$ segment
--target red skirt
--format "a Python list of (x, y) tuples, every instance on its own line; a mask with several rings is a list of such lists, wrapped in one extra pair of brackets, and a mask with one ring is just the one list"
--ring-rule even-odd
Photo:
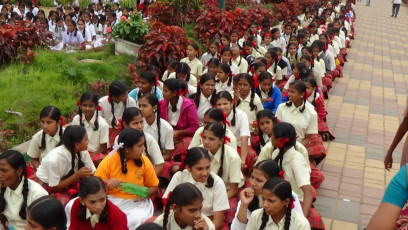
[(324, 181), (325, 177), (324, 176), (321, 172), (313, 163), (309, 162), (311, 170), (310, 177), (311, 185), (312, 185), (314, 189), (318, 189), (323, 181)]
[(329, 134), (329, 140), (331, 140), (335, 139), (334, 135), (333, 134), (330, 130), (327, 122), (323, 120), (319, 120), (318, 123), (318, 131), (320, 135), (325, 133)]
[(115, 141), (117, 134), (118, 136), (121, 130), (120, 129), (110, 128), (109, 129), (109, 146), (113, 147), (112, 146), (114, 145), (114, 141)]
[[(255, 150), (249, 146), (248, 149), (248, 153), (245, 162), (245, 168), (243, 173), (245, 177), (251, 174), (258, 156), (257, 155)], [(238, 145), (237, 150), (238, 154), (241, 155), (241, 147), (239, 146)]]
[(192, 138), (190, 137), (185, 137), (187, 138), (183, 138), (182, 141), (178, 142), (175, 146), (173, 153), (173, 157), (175, 161), (181, 161), (182, 158), (186, 156), (188, 149), (189, 146), (191, 142)]
[(78, 183), (74, 183), (68, 188), (64, 189), (64, 190), (57, 193), (54, 193), (52, 189), (49, 185), (38, 178), (37, 177), (33, 177), (32, 180), (36, 182), (42, 186), (49, 194), (49, 195), (53, 196), (59, 200), (63, 205), (65, 207), (68, 202), (72, 199), (74, 195), (78, 193), (78, 188), (79, 184)]
[(307, 217), (308, 220), (310, 224), (311, 229), (321, 230), (325, 230), (325, 226), (322, 219), (320, 215), (314, 207), (312, 206)]
[(326, 75), (326, 76), (322, 78), (322, 84), (328, 88), (332, 88), (332, 83), (331, 74), (330, 76)]
[(224, 224), (223, 229), (229, 229), (225, 227), (229, 227), (231, 224), (233, 219), (234, 219), (238, 204), (238, 199), (239, 191), (237, 195), (238, 196), (229, 199), (230, 210), (229, 208), (229, 210), (225, 212), (224, 217)]
[(327, 152), (323, 144), (323, 141), (320, 135), (318, 134), (313, 134), (310, 139), (309, 144), (308, 142), (305, 146), (308, 151), (309, 158), (310, 160), (314, 160), (316, 163), (316, 165), (320, 163), (325, 157)]
[(31, 162), (32, 161), (28, 162), (26, 170), (27, 176), (28, 179), (32, 179), (33, 180), (36, 176), (36, 171), (32, 165)]
[(344, 76), (343, 75), (341, 66), (338, 65), (338, 67), (337, 65), (335, 70), (339, 72), (339, 76), (340, 78)]

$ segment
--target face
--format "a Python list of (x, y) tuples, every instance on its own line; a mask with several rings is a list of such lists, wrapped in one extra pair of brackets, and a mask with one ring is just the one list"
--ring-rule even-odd
[(81, 31), (84, 29), (84, 25), (83, 21), (78, 21), (77, 24), (77, 29)]
[(95, 103), (91, 100), (86, 100), (82, 102), (80, 106), (82, 112), (85, 116), (87, 119), (91, 119), (93, 116), (96, 109), (96, 107)]
[(290, 39), (290, 43), (293, 43), (297, 45), (298, 43), (297, 39), (295, 38), (297, 37), (293, 37), (291, 38)]
[(203, 118), (203, 124), (204, 128), (208, 123), (218, 122), (217, 121), (210, 117), (211, 116), (205, 115)]
[(118, 97), (116, 97), (112, 96), (112, 99), (117, 103), (121, 102), (125, 102), (127, 100), (128, 96), (128, 91), (125, 92)]
[(306, 49), (302, 49), (301, 51), (302, 55), (307, 55), (305, 54), (310, 55), (310, 52)]
[(264, 39), (264, 43), (266, 44), (270, 44), (272, 41), (272, 37), (270, 36), (265, 36)]
[(53, 13), (50, 18), (51, 20), (55, 21), (56, 17), (57, 17), (57, 13)]
[(201, 91), (206, 98), (207, 96), (207, 98), (213, 94), (215, 90), (215, 81), (213, 80), (207, 80), (204, 84), (200, 85)]
[(303, 58), (302, 57), (301, 62), (302, 62), (306, 64), (307, 68), (311, 67), (310, 66), (310, 63), (307, 59)]
[(177, 97), (177, 92), (172, 92), (165, 84), (163, 87), (163, 98), (168, 101), (169, 101), (175, 97), (176, 95)]
[(273, 60), (270, 54), (271, 53), (266, 53), (265, 55), (265, 59), (267, 63), (267, 64), (271, 65), (273, 62)]
[(115, 3), (112, 7), (113, 10), (116, 11), (118, 10), (118, 7)]
[(306, 91), (311, 94), (312, 93), (313, 93), (315, 89), (314, 88), (309, 82), (306, 82)]
[(297, 51), (296, 46), (292, 45), (289, 47), (289, 53), (292, 55), (296, 54)]
[(42, 12), (38, 12), (38, 14), (37, 15), (41, 18), (45, 18), (45, 16)]
[(286, 26), (284, 30), (285, 34), (289, 35), (292, 31), (291, 26)]
[(49, 117), (44, 117), (40, 119), (41, 125), (42, 128), (45, 133), (51, 136), (53, 136), (57, 133), (60, 123), (60, 121), (58, 121), (58, 122), (54, 120)]
[(325, 36), (320, 36), (319, 39), (321, 41), (325, 44), (327, 43), (327, 40)]
[(48, 25), (47, 24), (44, 20), (41, 20), (39, 24), (41, 25), (39, 26), (43, 29), (46, 29)]
[(197, 51), (191, 46), (187, 46), (187, 48), (186, 52), (188, 57), (196, 57), (197, 53)]
[(143, 131), (143, 119), (142, 115), (137, 115), (139, 116), (135, 116), (129, 123), (130, 124), (124, 123), (124, 127), (127, 128), (131, 128), (141, 131)]
[(268, 134), (266, 135), (271, 136), (273, 132), (274, 123), (273, 122), (271, 118), (267, 117), (261, 117), (263, 118), (259, 119), (259, 126), (263, 133)]
[(237, 44), (233, 44), (231, 47), (231, 51), (234, 56), (236, 56), (240, 54), (240, 50)]
[(45, 228), (33, 219), (31, 217), (30, 213), (27, 213), (27, 223), (25, 227), (25, 230), (46, 230)]
[(84, 198), (80, 198), (80, 201), (82, 205), (83, 205), (90, 210), (92, 214), (95, 214), (100, 215), (105, 207), (106, 205), (106, 190), (105, 192), (102, 188), (101, 190), (94, 194), (89, 194)]
[(230, 42), (232, 43), (236, 43), (238, 40), (238, 34), (236, 33), (232, 33), (230, 36)]
[(62, 27), (63, 25), (63, 20), (59, 20), (57, 23), (58, 28), (59, 27)]
[(219, 67), (214, 64), (209, 64), (208, 68), (208, 72), (214, 75), (217, 75)]
[(266, 79), (261, 82), (260, 83), (260, 87), (263, 92), (269, 92), (271, 90), (272, 86), (272, 81), (270, 79)]
[(217, 52), (218, 48), (215, 44), (211, 44), (209, 48), (210, 53), (213, 55)]
[(141, 139), (130, 148), (125, 148), (125, 158), (128, 159), (139, 159), (142, 155), (145, 150), (145, 148), (144, 144), (145, 140), (143, 136)]
[(265, 72), (266, 72), (266, 67), (264, 66), (260, 66), (262, 67), (257, 67), (259, 68), (255, 71), (254, 75), (256, 76), (259, 76), (260, 73)]
[(78, 152), (82, 151), (87, 150), (88, 142), (89, 142), (87, 133), (85, 133), (81, 141), (75, 144), (76, 150)]
[(150, 84), (147, 80), (143, 78), (139, 78), (138, 85), (140, 92), (144, 94), (147, 93), (151, 92), (152, 88), (152, 84)]
[(247, 40), (247, 38), (251, 35), (247, 30), (246, 32), (245, 30), (244, 35), (245, 40)]
[(175, 213), (175, 217), (176, 221), (179, 225), (180, 226), (189, 226), (194, 227), (195, 223), (195, 221), (201, 218), (201, 214), (203, 198), (200, 198), (188, 205), (183, 206), (179, 207), (174, 204), (173, 203), (172, 207)]
[(230, 61), (231, 57), (231, 52), (227, 51), (225, 52), (223, 52), (221, 57), (222, 59), (222, 63), (228, 63)]
[(128, 12), (125, 8), (122, 12), (122, 15), (128, 15)]
[(280, 31), (279, 30), (277, 31), (273, 34), (274, 38), (274, 39), (278, 39), (280, 36)]
[(229, 45), (229, 41), (224, 37), (222, 37), (221, 40), (222, 46), (224, 46), (224, 47)]
[(255, 25), (251, 25), (250, 28), (252, 32), (257, 32), (257, 26)]
[(219, 98), (216, 103), (217, 108), (222, 110), (226, 115), (229, 115), (231, 112), (233, 107), (233, 103), (224, 98)]
[(192, 174), (193, 179), (198, 182), (205, 183), (206, 183), (208, 178), (210, 174), (210, 166), (211, 160), (206, 158), (202, 158), (191, 167), (191, 168), (187, 166), (188, 171)]
[(254, 169), (249, 179), (250, 185), (254, 190), (255, 196), (260, 195), (261, 195), (263, 186), (267, 181), (268, 179), (265, 174), (261, 170), (254, 168)]
[(84, 14), (82, 17), (82, 18), (85, 22), (89, 22), (90, 19), (88, 14)]
[(0, 182), (2, 187), (9, 187), (13, 189), (17, 188), (18, 184), (20, 183), (20, 179), (22, 174), (23, 169), (19, 169), (17, 170), (12, 167), (7, 161), (6, 159), (1, 159), (0, 162)]
[(75, 27), (72, 23), (68, 23), (67, 26), (68, 33), (69, 32), (73, 32), (75, 28)]
[(285, 213), (287, 209), (287, 205), (289, 204), (290, 200), (288, 199), (283, 201), (273, 193), (266, 189), (263, 189), (262, 192), (263, 207), (266, 213), (270, 216), (275, 216), (282, 213)]
[(149, 117), (155, 115), (155, 111), (156, 111), (158, 107), (157, 105), (153, 107), (149, 102), (147, 98), (140, 98), (139, 101), (139, 108), (144, 118)]
[(320, 51), (319, 52), (319, 48), (315, 47), (314, 49), (313, 47), (313, 54), (316, 58), (317, 57)]
[(225, 82), (227, 80), (228, 76), (221, 68), (218, 68), (217, 75), (216, 75), (218, 80), (222, 81), (220, 82)]
[(289, 100), (294, 103), (297, 103), (303, 101), (303, 97), (305, 93), (300, 93), (296, 88), (294, 85), (290, 85), (289, 87), (288, 94)]
[(250, 84), (245, 78), (241, 78), (238, 82), (238, 89), (240, 94), (242, 98), (245, 98), (249, 93), (251, 89), (251, 85)]
[(209, 130), (204, 130), (202, 137), (202, 140), (204, 148), (214, 154), (217, 152), (224, 140), (223, 138), (219, 138), (216, 136), (215, 136), (213, 132)]

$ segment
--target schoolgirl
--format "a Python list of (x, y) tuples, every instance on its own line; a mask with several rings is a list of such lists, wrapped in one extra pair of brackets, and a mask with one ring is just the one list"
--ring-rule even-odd
[(187, 154), (182, 166), (181, 171), (177, 172), (172, 178), (162, 198), (167, 198), (169, 193), (170, 193), (180, 184), (187, 182), (197, 186), (203, 195), (204, 201), (203, 200), (202, 214), (210, 218), (215, 226), (216, 229), (220, 229), (223, 226), (224, 212), (229, 209), (229, 204), (226, 189), (223, 180), (216, 174), (210, 170), (211, 158), (208, 152), (203, 147), (195, 147), (188, 150)]
[(211, 230), (215, 230), (215, 227), (211, 220), (202, 213), (201, 210), (203, 205), (204, 199), (203, 195), (199, 189), (194, 185), (190, 183), (186, 182), (179, 185), (175, 187), (173, 191), (164, 201), (165, 205), (165, 209), (164, 213), (157, 217), (154, 222), (158, 224), (164, 228), (164, 230), (191, 230), (196, 229)]
[(248, 63), (245, 58), (244, 59), (241, 55), (241, 47), (237, 44), (233, 44), (229, 47), (231, 47), (231, 51), (232, 55), (231, 60), (232, 58), (232, 64), (235, 64), (239, 69), (239, 73), (247, 73), (248, 71)]
[(107, 190), (106, 186), (101, 178), (92, 176), (81, 179), (78, 192), (79, 197), (70, 201), (65, 208), (68, 221), (68, 229), (73, 230), (81, 229), (82, 230), (105, 230), (112, 229), (127, 230), (127, 217), (117, 206), (107, 199)]
[[(159, 181), (157, 177), (152, 164), (148, 158), (143, 153), (145, 149), (145, 140), (143, 132), (132, 128), (122, 130), (118, 139), (119, 145), (117, 150), (113, 151), (112, 155), (105, 158), (99, 165), (95, 175), (101, 178), (107, 184), (108, 192), (108, 199), (127, 215), (127, 225), (129, 229), (134, 229), (152, 216), (154, 211), (153, 205), (150, 196), (157, 194)], [(148, 188), (148, 194), (146, 198), (123, 191), (121, 188), (123, 182), (125, 182)]]
[(67, 31), (66, 27), (64, 25), (64, 21), (62, 17), (57, 17), (56, 19), (56, 23), (55, 27), (53, 31), (53, 38), (56, 42), (57, 43), (61, 42), (63, 38), (63, 34)]
[(329, 62), (330, 73), (333, 77), (333, 79), (337, 78), (342, 76), (342, 70), (340, 66), (341, 65), (336, 65), (336, 60), (335, 58), (333, 46), (330, 44), (328, 35), (325, 33), (326, 34), (321, 34), (319, 37), (320, 41), (323, 42), (325, 51), (325, 54)]
[(316, 83), (316, 80), (312, 78), (306, 78), (304, 80), (306, 84), (306, 88), (307, 94), (308, 95), (307, 101), (313, 105), (317, 113), (318, 119), (318, 131), (319, 133), (322, 137), (324, 141), (329, 140), (333, 140), (334, 136), (330, 130), (326, 120), (327, 111), (326, 111), (323, 97), (316, 91), (318, 91), (318, 87)]
[(213, 107), (215, 107), (216, 97), (216, 91), (215, 87), (216, 81), (214, 76), (208, 73), (203, 75), (199, 82), (198, 88), (196, 94), (191, 96), (190, 98), (193, 99), (195, 104), (197, 108), (197, 112), (199, 119), (199, 125), (203, 124), (204, 113), (209, 109)]
[(23, 156), (20, 152), (13, 150), (5, 150), (0, 156), (0, 181), (1, 185), (0, 206), (0, 211), (5, 219), (2, 219), (2, 223), (3, 227), (6, 227), (6, 221), (8, 229), (12, 228), (20, 230), (24, 228), (27, 222), (27, 217), (26, 208), (35, 200), (42, 196), (49, 195), (40, 185), (33, 181), (28, 179), (27, 178), (25, 161)]
[[(31, 160), (28, 167), (36, 170), (39, 166), (43, 158), (53, 149), (61, 144), (63, 133), (63, 119), (60, 111), (57, 107), (51, 106), (46, 106), (41, 110), (40, 116), (41, 126), (42, 130), (38, 131), (33, 137), (28, 148), (27, 155), (30, 156)], [(34, 171), (30, 171), (28, 174), (28, 178), (32, 178)]]
[(174, 130), (174, 139), (178, 142), (182, 141), (186, 137), (192, 137), (199, 126), (199, 121), (197, 113), (197, 109), (193, 100), (187, 98), (182, 95), (186, 89), (186, 85), (181, 80), (177, 79), (169, 79), (164, 82), (163, 91), (163, 96), (164, 100), (160, 104), (160, 115), (163, 119), (168, 121), (172, 126)]
[(285, 49), (286, 45), (286, 43), (285, 39), (282, 38), (281, 35), (279, 28), (273, 28), (271, 31), (272, 38), (272, 42), (271, 43), (273, 47), (280, 47), (282, 50)]
[[(92, 24), (95, 29), (95, 32), (97, 36), (101, 36), (103, 33), (103, 24), (102, 24), (99, 22), (100, 16), (96, 14), (94, 16), (93, 14), (92, 20)], [(102, 14), (101, 16), (103, 16)]]
[(255, 50), (261, 54), (263, 57), (267, 51), (267, 49), (261, 46), (259, 46), (261, 43), (257, 41), (256, 37), (254, 36), (249, 36), (247, 40), (250, 41), (253, 46), (254, 50)]
[(312, 22), (308, 27), (309, 32), (310, 36), (309, 40), (311, 44), (312, 43), (315, 42), (313, 41), (319, 40), (319, 36), (317, 32), (318, 32), (316, 23)]
[[(50, 30), (50, 29), (48, 25), (48, 20), (45, 18), (41, 18), (40, 21), (39, 26), (40, 24), (39, 30), (43, 32), (49, 32)], [(13, 14), (11, 17), (12, 17), (8, 22), (8, 24), (13, 25), (20, 19), (13, 18)], [(12, 19), (14, 19), (14, 24), (12, 24)]]
[(298, 62), (293, 70), (293, 73), (291, 77), (288, 80), (283, 88), (283, 92), (287, 92), (289, 89), (289, 85), (296, 80), (302, 80), (309, 77), (313, 77), (312, 72), (307, 66), (306, 63), (302, 62)]
[(271, 44), (272, 40), (272, 34), (268, 32), (267, 32), (263, 34), (262, 38), (263, 42), (259, 45), (262, 47), (266, 50), (267, 50), (274, 47), (272, 43)]
[[(200, 79), (202, 75), (203, 67), (204, 66), (197, 57), (200, 53), (200, 51), (198, 45), (194, 43), (192, 43), (187, 46), (187, 50), (186, 51), (187, 57), (184, 58), (179, 61), (182, 63), (186, 63), (190, 68), (190, 74), (194, 76), (198, 80)], [(192, 86), (196, 86), (196, 83), (195, 85)]]
[(230, 39), (228, 34), (222, 34), (220, 38), (221, 42), (221, 47), (229, 47), (230, 45), (229, 39), (230, 41)]
[(275, 81), (275, 83), (278, 87), (286, 80), (283, 75), (282, 70), (278, 64), (279, 60), (278, 61), (278, 56), (276, 52), (272, 50), (270, 50), (265, 54), (265, 58), (267, 63), (267, 71), (268, 71), (272, 74), (273, 78)]
[[(231, 229), (240, 230), (244, 230), (246, 227), (249, 219), (250, 219), (252, 212), (262, 207), (262, 189), (265, 184), (270, 180), (276, 178), (283, 178), (283, 172), (279, 167), (277, 163), (271, 160), (264, 160), (256, 164), (249, 180), (250, 187), (243, 189), (240, 193), (240, 202), (239, 202), (236, 214), (231, 226)], [(292, 197), (294, 200), (293, 204), (294, 204), (293, 210), (297, 212), (303, 216), (303, 212), (299, 200), (296, 194), (292, 190)]]
[(237, 30), (231, 30), (229, 38), (230, 38), (230, 46), (233, 47), (231, 46), (235, 44), (239, 45), (238, 41), (239, 37), (239, 34)]
[(229, 224), (231, 223), (236, 210), (236, 208), (238, 201), (237, 196), (239, 188), (243, 186), (244, 180), (242, 173), (240, 173), (241, 162), (237, 151), (224, 143), (228, 141), (225, 137), (225, 129), (221, 124), (217, 123), (210, 123), (205, 126), (202, 137), (203, 145), (208, 152), (211, 157), (211, 171), (221, 177), (225, 184), (227, 191), (228, 198), (230, 201), (230, 211), (226, 214), (225, 218), (225, 222)]
[(56, 23), (57, 22), (56, 19), (58, 17), (58, 13), (56, 11), (52, 10), (49, 12), (48, 21), (48, 26), (51, 31), (55, 29)]
[(134, 99), (128, 96), (128, 87), (123, 82), (119, 80), (114, 80), (110, 85), (108, 91), (108, 95), (103, 97), (99, 99), (99, 104), (102, 109), (100, 112), (100, 116), (103, 117), (110, 127), (109, 130), (109, 146), (113, 146), (113, 142), (120, 131), (120, 127), (118, 127), (119, 122), (118, 119), (121, 119), (124, 111), (128, 107), (136, 107), (136, 103)]
[(67, 32), (65, 33), (63, 33), (62, 44), (63, 42), (63, 50), (74, 47), (75, 48), (80, 48), (80, 47), (84, 41), (84, 37), (83, 37), (82, 33), (78, 32), (78, 31), (76, 27), (76, 22), (72, 19), (66, 23), (67, 28)]
[[(327, 91), (327, 86), (323, 87), (323, 85), (324, 71), (323, 71), (319, 62), (315, 62), (310, 55), (308, 49), (304, 48), (302, 52), (305, 54), (302, 54), (300, 61), (304, 63), (306, 63), (307, 67), (313, 71), (313, 75), (319, 87), (323, 92), (326, 88)], [(330, 82), (331, 81), (326, 81), (326, 84), (329, 84)], [(326, 79), (329, 80), (331, 79)]]
[[(298, 48), (296, 44), (294, 43), (289, 43), (286, 48), (286, 50), (283, 55), (289, 60), (289, 63), (292, 70), (293, 71), (293, 70), (296, 65), (296, 63), (300, 61), (300, 59), (301, 55), (297, 52), (297, 48)], [(293, 72), (291, 73), (293, 74)]]
[(232, 63), (232, 52), (230, 48), (231, 47), (223, 47), (220, 53), (221, 54), (220, 61), (221, 63), (219, 64), (228, 64), (230, 67), (232, 74), (236, 75), (240, 73), (239, 67)]
[[(168, 63), (166, 71), (163, 73), (161, 81), (163, 82), (168, 79), (171, 74), (175, 75), (176, 69), (179, 63), (177, 60), (170, 60)], [(175, 77), (176, 76), (172, 77), (175, 78)]]
[(95, 171), (95, 167), (87, 150), (88, 139), (85, 128), (81, 126), (71, 125), (65, 131), (62, 140), (62, 145), (49, 152), (45, 158), (44, 157), (41, 164), (38, 168), (36, 174), (38, 183), (40, 183), (50, 194), (54, 194), (65, 206), (68, 202), (76, 192), (70, 188), (76, 189), (76, 183), (82, 178), (93, 175)]
[(294, 200), (292, 196), (292, 188), (290, 183), (280, 178), (274, 178), (267, 181), (262, 189), (263, 207), (262, 209), (255, 210), (251, 215), (246, 228), (247, 230), (282, 229), (287, 230), (291, 229), (302, 230), (310, 230), (310, 224), (304, 216), (293, 210), (294, 204), (293, 205)]
[(261, 44), (262, 40), (261, 36), (259, 35), (258, 30), (259, 29), (257, 24), (253, 22), (254, 23), (251, 23), (248, 30), (249, 30), (252, 36), (256, 37), (257, 44)]
[(208, 51), (202, 55), (200, 60), (205, 69), (208, 67), (207, 65), (207, 61), (208, 63), (210, 59), (214, 58), (219, 59), (219, 55), (218, 52), (219, 46), (218, 42), (214, 41), (213, 41), (209, 43), (208, 47)]
[(65, 212), (63, 206), (59, 200), (52, 196), (42, 196), (31, 203), (27, 208), (27, 223), (25, 229), (29, 230), (42, 229), (66, 230), (66, 221), (67, 223)]
[(255, 43), (254, 44), (250, 41), (248, 40), (243, 43), (243, 45), (244, 49), (247, 54), (252, 56), (256, 58), (264, 57), (264, 56), (260, 51), (259, 52)]
[(292, 70), (290, 66), (290, 62), (289, 61), (286, 57), (282, 55), (283, 51), (280, 47), (275, 47), (270, 49), (270, 50), (275, 51), (278, 57), (278, 65), (281, 69), (282, 73), (282, 75), (286, 78), (290, 76), (289, 73), (291, 74)]
[[(283, 32), (281, 37), (285, 40), (286, 46), (290, 43), (290, 39), (292, 36), (292, 28), (290, 23), (289, 22), (285, 24), (284, 23), (283, 29), (282, 27), (283, 31)], [(271, 38), (272, 40), (272, 35)]]
[(259, 86), (255, 89), (256, 94), (258, 95), (262, 102), (264, 109), (268, 109), (272, 111), (272, 112), (276, 112), (277, 107), (282, 103), (282, 95), (280, 90), (277, 86), (273, 84), (272, 77), (271, 73), (264, 71), (266, 72), (261, 72), (258, 77)]
[(120, 11), (120, 6), (118, 2), (114, 2), (116, 3), (113, 3), (112, 8), (113, 12), (116, 14), (116, 18), (121, 18), (122, 14), (121, 9)]
[(208, 73), (213, 75), (216, 76), (218, 72), (220, 65), (220, 60), (217, 58), (212, 58), (207, 62), (206, 67), (207, 68), (203, 71), (203, 75), (204, 74)]
[(229, 65), (227, 64), (221, 64), (218, 69), (216, 77), (217, 77), (216, 83), (215, 87), (217, 92), (224, 91), (232, 92), (232, 73)]
[(327, 75), (327, 74), (331, 72), (330, 69), (330, 65), (328, 60), (325, 54), (323, 49), (324, 45), (320, 40), (316, 40), (311, 46), (312, 52), (312, 56), (315, 57), (315, 61), (317, 61), (320, 63), (325, 74), (326, 77)]
[(91, 40), (95, 41), (96, 37), (96, 30), (93, 24), (92, 23), (91, 18), (89, 13), (85, 12), (83, 12), (81, 16), (81, 18), (83, 21), (85, 25), (85, 28), (88, 29), (91, 35)]
[(77, 103), (78, 108), (78, 115), (75, 116), (72, 121), (72, 125), (79, 125), (83, 126), (86, 130), (88, 136), (89, 142), (87, 146), (87, 149), (91, 156), (92, 160), (95, 163), (96, 167), (103, 158), (104, 158), (108, 147), (109, 137), (109, 126), (107, 122), (99, 115), (98, 100), (97, 96), (93, 93), (87, 92), (82, 95)]
[(188, 84), (188, 95), (192, 95), (192, 94), (196, 93), (197, 89), (197, 79), (194, 75), (190, 74), (190, 68), (187, 63), (179, 62), (176, 69), (176, 72), (172, 74), (170, 74), (169, 79), (174, 78), (176, 78), (182, 80)]
[(92, 41), (92, 37), (90, 32), (87, 27), (86, 28), (85, 21), (82, 19), (78, 19), (77, 24), (77, 29), (79, 33), (81, 33), (84, 39), (84, 43), (83, 44), (85, 45), (85, 49), (89, 49), (93, 47), (91, 47)]
[(133, 98), (137, 104), (140, 97), (147, 94), (151, 94), (155, 95), (158, 99), (159, 101), (163, 99), (162, 91), (158, 88), (159, 82), (159, 80), (157, 76), (151, 71), (147, 71), (140, 74), (137, 85), (138, 85), (138, 87), (129, 92), (129, 97)]

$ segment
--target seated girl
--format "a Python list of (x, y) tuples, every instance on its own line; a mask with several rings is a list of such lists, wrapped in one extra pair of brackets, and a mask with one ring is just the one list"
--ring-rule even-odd
[(156, 79), (156, 77), (154, 73), (150, 71), (146, 71), (146, 72), (141, 73), (139, 77), (138, 84), (137, 82), (138, 87), (129, 92), (129, 97), (133, 98), (137, 104), (140, 97), (147, 94), (151, 94), (155, 95), (158, 99), (159, 101), (163, 99), (162, 91), (158, 88), (159, 83), (159, 79)]
[(204, 113), (209, 109), (215, 106), (216, 100), (216, 91), (215, 87), (216, 81), (214, 76), (210, 74), (207, 73), (202, 76), (199, 82), (196, 93), (190, 96), (191, 99), (193, 99), (195, 104), (197, 108), (197, 112), (199, 119), (199, 125), (203, 124)]
[(43, 229), (66, 230), (66, 221), (67, 223), (65, 212), (63, 206), (59, 200), (52, 196), (42, 196), (31, 203), (27, 208), (27, 223), (25, 229), (30, 230)]
[(272, 111), (272, 112), (276, 112), (277, 107), (282, 103), (282, 95), (280, 90), (277, 86), (273, 84), (272, 77), (272, 75), (268, 72), (261, 72), (258, 77), (259, 86), (255, 89), (256, 94), (258, 95), (262, 102), (264, 109), (268, 109)]

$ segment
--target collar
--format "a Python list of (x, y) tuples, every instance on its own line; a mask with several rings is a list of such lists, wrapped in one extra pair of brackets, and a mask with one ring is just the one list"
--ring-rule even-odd
[[(169, 221), (168, 222), (169, 228), (167, 229), (181, 230), (182, 228), (178, 225), (176, 220), (175, 219), (174, 213), (173, 210), (170, 210), (170, 212), (168, 218)], [(187, 227), (182, 230), (190, 230), (194, 229), (190, 226), (187, 226)]]
[(61, 139), (59, 133), (60, 128), (58, 126), (57, 132), (53, 135), (55, 136), (52, 136), (48, 134), (46, 134), (46, 141), (47, 139), (51, 140), (55, 140), (58, 144), (59, 143)]
[(221, 160), (221, 148), (222, 150), (221, 146), (220, 146), (216, 153), (217, 154), (212, 154), (209, 150), (208, 152), (211, 158), (215, 160), (216, 162), (220, 164)]
[(244, 99), (240, 97), (240, 100), (246, 102), (250, 103), (251, 99), (251, 93), (250, 91), (245, 99)]
[(82, 116), (82, 122), (88, 126), (94, 126), (96, 118), (96, 112), (94, 112), (94, 114), (90, 121), (88, 122), (85, 117), (86, 116)]
[(17, 196), (21, 196), (21, 197), (23, 196), (22, 193), (24, 181), (24, 176), (23, 176), (21, 181), (15, 190), (10, 189), (12, 188), (7, 187), (5, 193), (6, 195), (11, 196), (13, 195), (11, 194), (15, 194)]
[(272, 218), (268, 216), (268, 220), (266, 224), (266, 226), (276, 225), (280, 230), (280, 226), (284, 227), (282, 226), (284, 226), (285, 220), (286, 215), (284, 215), (280, 221), (279, 220), (278, 224), (275, 223)]
[(292, 104), (289, 108), (289, 111), (292, 112), (296, 110), (298, 110), (300, 113), (300, 109), (303, 107), (304, 103), (304, 102), (298, 107), (296, 107), (293, 102)]
[(198, 182), (193, 179), (195, 178), (193, 178), (191, 173), (186, 169), (182, 172), (184, 173), (187, 173), (188, 175), (187, 182), (188, 182), (195, 185), (196, 186), (202, 191), (204, 191), (205, 187), (205, 183)]
[[(177, 110), (181, 110), (181, 109), (183, 102), (183, 96), (179, 96), (179, 98), (176, 106)], [(169, 100), (168, 107), (170, 109), (172, 109), (172, 106)]]
[(86, 219), (90, 219), (90, 221), (93, 229), (95, 227), (96, 223), (100, 222), (99, 221), (100, 216), (96, 214), (92, 214), (90, 210), (87, 207), (86, 212)]
[(157, 130), (157, 116), (156, 118), (152, 124), (153, 125), (149, 125), (146, 121), (144, 117), (143, 120), (143, 121), (144, 127), (148, 128), (146, 127), (150, 127), (156, 130)]
[(200, 104), (206, 102), (204, 101), (208, 101), (210, 104), (210, 101), (212, 97), (212, 95), (211, 95), (207, 98), (204, 96), (202, 92), (201, 91), (200, 100)]
[[(314, 92), (316, 91), (313, 91), (310, 95), (308, 99), (306, 100), (309, 101), (311, 104), (312, 102), (315, 98), (314, 97)], [(319, 97), (319, 93), (316, 92), (316, 99)]]

